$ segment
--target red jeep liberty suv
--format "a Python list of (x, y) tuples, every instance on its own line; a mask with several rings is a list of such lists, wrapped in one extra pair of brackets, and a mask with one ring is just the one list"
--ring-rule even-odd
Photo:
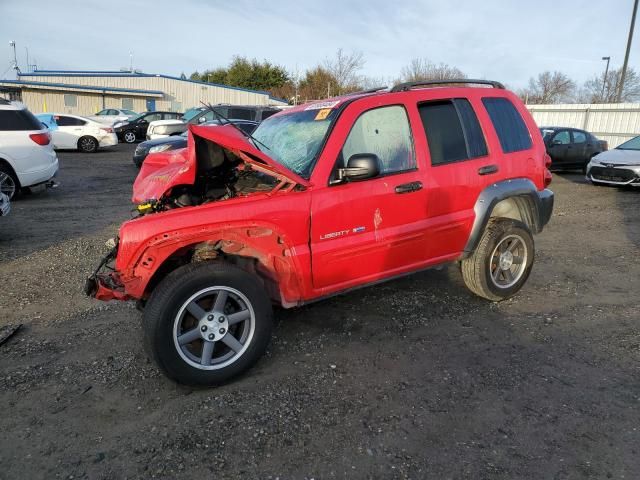
[(263, 121), (251, 137), (231, 124), (218, 127), (190, 126), (187, 148), (148, 156), (134, 185), (133, 201), (138, 205), (139, 217), (122, 224), (113, 248), (86, 283), (86, 293), (100, 300), (137, 300), (144, 309), (144, 342), (162, 370), (170, 377), (184, 384), (215, 385), (233, 378), (254, 364), (266, 350), (272, 330), (272, 304), (288, 308), (448, 262), (459, 262), (466, 286), (475, 294), (496, 302), (516, 294), (529, 277), (534, 259), (533, 234), (540, 232), (551, 217), (554, 196), (550, 189), (549, 160), (538, 128), (522, 102), (498, 82), (465, 79), (442, 82), (416, 82), (356, 93), (288, 109)]

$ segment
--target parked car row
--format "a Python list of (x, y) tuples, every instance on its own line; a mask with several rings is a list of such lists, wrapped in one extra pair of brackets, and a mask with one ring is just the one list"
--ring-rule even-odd
[(592, 158), (586, 168), (586, 177), (594, 184), (622, 186), (627, 186), (640, 187), (640, 135), (613, 149), (599, 154)]
[(87, 118), (69, 114), (39, 114), (35, 116), (50, 130), (53, 143), (55, 149), (76, 149), (85, 153), (92, 153), (96, 151), (101, 147), (106, 147), (113, 146), (118, 144), (118, 139), (113, 128), (102, 123)]
[[(134, 152), (133, 158), (133, 162), (139, 169), (149, 153), (156, 153), (183, 148), (187, 147), (187, 140), (188, 132), (186, 131), (178, 135), (167, 136), (145, 141), (139, 144)], [(253, 121), (232, 119), (230, 121), (246, 133), (251, 134), (260, 123)], [(223, 125), (227, 122), (215, 120), (201, 124), (205, 126), (218, 126)]]
[(146, 134), (146, 139), (151, 140), (161, 138), (165, 138), (174, 135), (179, 135), (186, 131), (189, 124), (202, 124), (223, 118), (250, 121), (259, 123), (269, 117), (281, 111), (281, 109), (276, 107), (262, 106), (246, 106), (216, 105), (211, 108), (207, 107), (200, 107), (189, 110), (179, 119), (155, 121), (150, 124)]

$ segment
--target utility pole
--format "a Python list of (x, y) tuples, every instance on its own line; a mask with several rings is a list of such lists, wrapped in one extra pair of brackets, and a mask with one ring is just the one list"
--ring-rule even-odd
[(130, 52), (130, 68), (129, 70), (132, 74), (133, 72), (133, 52)]
[(29, 62), (29, 52), (27, 47), (25, 45), (26, 55), (26, 67), (28, 73), (30, 71)]
[(16, 42), (12, 40), (11, 42), (10, 40), (9, 46), (13, 48), (14, 60), (13, 59), (14, 66), (13, 64), (13, 69), (16, 70), (17, 74), (21, 74), (20, 69), (18, 65), (16, 51)]
[(607, 68), (604, 69), (604, 77), (602, 80), (602, 94), (600, 94), (600, 99), (604, 104), (604, 89), (607, 85), (607, 77), (609, 74), (609, 62), (611, 61), (611, 57), (602, 57), (602, 60), (606, 60), (607, 62)]
[(623, 92), (625, 79), (627, 71), (628, 63), (632, 42), (636, 16), (637, 13), (639, 0), (635, 0), (634, 5), (631, 21), (626, 52), (621, 75), (619, 88), (617, 98), (617, 102), (620, 103), (622, 99)]

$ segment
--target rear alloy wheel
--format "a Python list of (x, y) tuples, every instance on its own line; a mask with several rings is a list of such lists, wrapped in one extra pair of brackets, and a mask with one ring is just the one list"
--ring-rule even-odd
[(19, 188), (19, 183), (13, 172), (9, 168), (4, 165), (0, 165), (0, 192), (6, 194), (10, 199), (14, 198)]
[(131, 131), (127, 131), (123, 134), (123, 138), (125, 142), (130, 144), (135, 142), (136, 141), (136, 137), (135, 132)]
[(78, 141), (78, 150), (84, 153), (93, 153), (97, 151), (99, 146), (99, 142), (94, 137), (88, 136), (82, 136)]
[(272, 326), (272, 313), (270, 300), (256, 277), (233, 266), (219, 263), (201, 263), (181, 267), (167, 276), (153, 292), (144, 310), (144, 322), (146, 346), (164, 372), (171, 378), (181, 383), (193, 385), (216, 385), (229, 380), (249, 368), (262, 356), (270, 339)]
[(517, 293), (528, 279), (534, 260), (534, 244), (532, 235), (528, 227), (521, 222), (506, 218), (491, 219), (476, 249), (471, 256), (463, 260), (461, 266), (464, 281), (468, 288), (477, 295), (493, 301), (499, 301), (509, 298)]

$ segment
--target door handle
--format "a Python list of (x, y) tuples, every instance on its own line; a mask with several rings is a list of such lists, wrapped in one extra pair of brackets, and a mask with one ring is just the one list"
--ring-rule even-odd
[(404, 184), (399, 185), (395, 187), (395, 192), (398, 194), (409, 193), (417, 191), (422, 189), (423, 188), (423, 184), (419, 181), (414, 181), (416, 182), (412, 182)]
[(497, 165), (485, 165), (487, 166), (480, 167), (478, 170), (478, 174), (481, 175), (486, 175), (490, 174), (497, 173), (499, 169)]

